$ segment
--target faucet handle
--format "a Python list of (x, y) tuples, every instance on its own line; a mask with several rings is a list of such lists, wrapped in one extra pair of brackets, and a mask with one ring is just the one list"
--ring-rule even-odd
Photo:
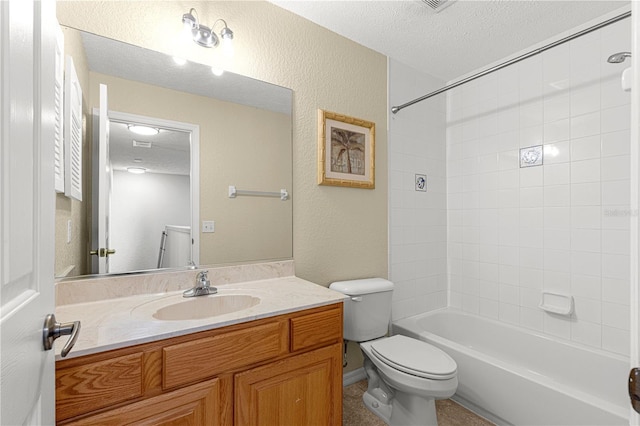
[(202, 271), (198, 273), (197, 279), (198, 283), (203, 287), (209, 287), (210, 283), (209, 279), (208, 278), (208, 271)]

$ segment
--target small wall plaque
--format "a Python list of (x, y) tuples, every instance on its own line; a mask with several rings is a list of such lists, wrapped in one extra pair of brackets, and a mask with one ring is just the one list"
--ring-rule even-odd
[(421, 174), (415, 174), (415, 190), (417, 191), (426, 192), (427, 190), (427, 186), (426, 177), (428, 176)]
[(544, 147), (541, 145), (523, 148), (520, 149), (520, 168), (536, 166), (539, 166), (543, 164), (543, 148)]

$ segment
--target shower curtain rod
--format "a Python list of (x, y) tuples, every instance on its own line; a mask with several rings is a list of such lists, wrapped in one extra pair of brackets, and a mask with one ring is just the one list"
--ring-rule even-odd
[(631, 10), (622, 14), (580, 31), (539, 48), (526, 53), (463, 79), (445, 86), (437, 90), (398, 106), (392, 106), (391, 111), (394, 115), (401, 110), (439, 94), (459, 86), (496, 71), (541, 53), (552, 48), (616, 22), (631, 16)]

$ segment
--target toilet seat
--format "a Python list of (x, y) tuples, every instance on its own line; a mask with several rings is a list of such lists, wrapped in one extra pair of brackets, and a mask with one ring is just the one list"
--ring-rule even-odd
[(394, 368), (406, 373), (423, 378), (435, 380), (446, 380), (456, 377), (457, 366), (454, 360), (447, 354), (438, 348), (431, 345), (425, 342), (402, 335), (396, 335), (391, 337), (379, 339), (371, 343), (372, 353), (382, 362)]

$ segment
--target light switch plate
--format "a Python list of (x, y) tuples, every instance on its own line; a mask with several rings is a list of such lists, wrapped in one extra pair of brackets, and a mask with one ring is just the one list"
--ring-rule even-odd
[(215, 229), (215, 222), (213, 221), (203, 221), (202, 224), (202, 232), (205, 233), (213, 233)]

